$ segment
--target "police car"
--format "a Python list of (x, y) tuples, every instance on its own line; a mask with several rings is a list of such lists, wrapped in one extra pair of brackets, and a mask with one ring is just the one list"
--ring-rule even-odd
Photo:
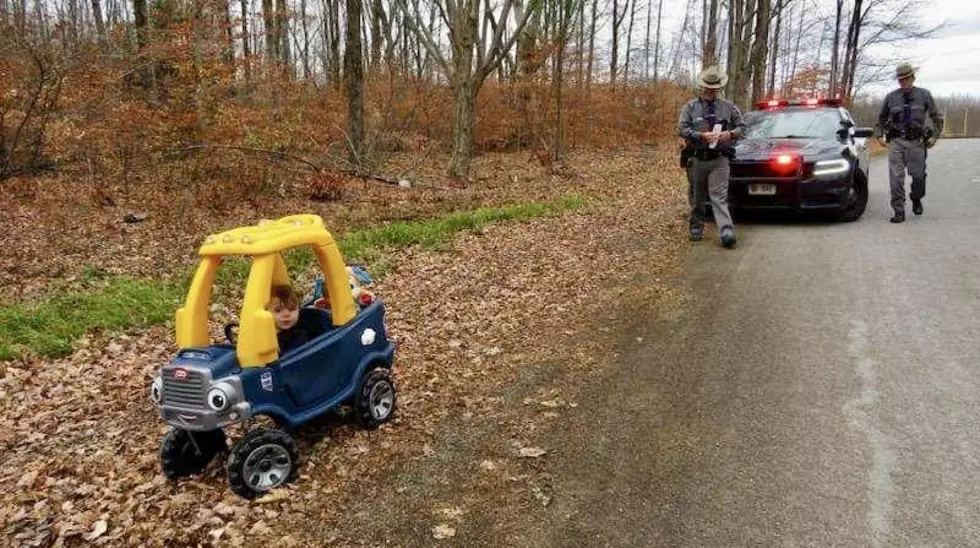
[(730, 162), (729, 204), (734, 210), (760, 209), (779, 209), (802, 212), (832, 213), (840, 221), (856, 221), (864, 213), (868, 199), (868, 173), (869, 156), (865, 141), (874, 133), (871, 128), (857, 127), (854, 119), (837, 99), (808, 99), (802, 101), (770, 100), (757, 103), (756, 108), (745, 113), (746, 133), (736, 146), (734, 159)]

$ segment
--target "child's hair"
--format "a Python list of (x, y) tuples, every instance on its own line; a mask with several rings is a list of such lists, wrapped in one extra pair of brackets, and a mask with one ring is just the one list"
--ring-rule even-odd
[(288, 309), (298, 308), (300, 303), (300, 298), (296, 291), (289, 285), (272, 285), (269, 303), (270, 307), (278, 304)]

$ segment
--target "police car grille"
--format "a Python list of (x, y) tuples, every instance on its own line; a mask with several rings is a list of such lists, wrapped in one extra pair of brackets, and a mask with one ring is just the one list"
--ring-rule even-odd
[(174, 405), (186, 408), (200, 408), (205, 406), (205, 393), (204, 377), (201, 373), (186, 369), (187, 373), (187, 378), (183, 380), (176, 380), (173, 376), (173, 371), (166, 371), (163, 376), (163, 405)]
[(740, 163), (734, 163), (730, 164), (730, 176), (733, 178), (743, 179), (766, 178), (785, 176), (777, 173), (769, 162), (744, 162)]

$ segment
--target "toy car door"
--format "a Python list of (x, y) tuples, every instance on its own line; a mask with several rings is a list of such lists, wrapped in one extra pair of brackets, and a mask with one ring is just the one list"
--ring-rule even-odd
[[(335, 399), (350, 386), (354, 370), (358, 366), (357, 354), (359, 342), (355, 327), (358, 322), (354, 320), (343, 327), (328, 329), (326, 333), (298, 348), (288, 352), (280, 358), (279, 363), (288, 391), (298, 408), (309, 408)], [(317, 309), (302, 309), (301, 313), (327, 313)]]

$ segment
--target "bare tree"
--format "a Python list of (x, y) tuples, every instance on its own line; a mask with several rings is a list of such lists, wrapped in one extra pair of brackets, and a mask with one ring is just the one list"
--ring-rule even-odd
[(780, 59), (780, 45), (782, 21), (782, 15), (784, 7), (784, 0), (776, 0), (776, 5), (775, 9), (776, 15), (776, 26), (771, 41), (771, 56), (770, 69), (767, 90), (766, 94), (773, 95), (775, 92), (776, 69)]
[(346, 83), (348, 104), (348, 124), (349, 152), (352, 163), (358, 167), (362, 164), (362, 154), (364, 142), (364, 89), (363, 66), (361, 39), (361, 25), (362, 5), (361, 0), (346, 0), (346, 35), (344, 61), (344, 74)]
[(580, 11), (580, 4), (584, 3), (583, 0), (557, 0), (558, 11), (555, 31), (553, 37), (556, 48), (554, 78), (554, 84), (557, 115), (554, 147), (554, 159), (558, 161), (563, 160), (565, 148), (565, 126), (563, 98), (564, 56), (567, 45), (570, 38), (574, 14)]
[(658, 0), (658, 10), (654, 50), (654, 81), (655, 83), (659, 81), (659, 70), (661, 33), (661, 29), (663, 8), (663, 0)]
[(591, 16), (589, 36), (589, 46), (588, 50), (586, 76), (586, 88), (588, 91), (591, 87), (593, 73), (593, 61), (595, 57), (595, 42), (596, 28), (598, 16), (597, 0), (592, 0), (591, 11)]
[[(99, 0), (91, 0), (92, 10), (92, 14), (96, 28), (97, 35), (101, 51), (104, 54), (108, 53), (108, 41), (106, 33), (106, 29), (100, 2)], [(0, 10), (3, 14), (4, 20), (6, 17), (6, 11), (5, 0), (0, 0)]]
[(613, 15), (610, 67), (610, 83), (615, 86), (617, 77), (620, 37), (620, 28), (625, 18), (629, 3), (629, 0), (621, 0), (626, 2), (620, 11), (619, 6), (620, 0), (613, 0)]
[[(449, 172), (454, 177), (468, 177), (475, 146), (475, 109), (477, 96), (485, 80), (500, 64), (504, 56), (508, 54), (530, 18), (539, 7), (538, 0), (531, 0), (521, 19), (517, 21), (508, 38), (503, 37), (514, 5), (514, 0), (504, 0), (500, 8), (500, 16), (496, 17), (488, 1), (485, 9), (481, 12), (479, 0), (437, 0), (433, 1), (448, 29), (452, 56), (447, 60), (432, 35), (428, 34), (421, 22), (423, 20), (418, 0), (396, 0), (403, 12), (405, 23), (421, 41), (451, 84), (454, 96), (452, 154)], [(490, 24), (482, 26), (483, 34), (478, 22), (481, 15)]]
[(624, 83), (628, 83), (630, 72), (630, 63), (632, 48), (632, 38), (636, 7), (636, 0), (627, 0), (629, 5), (629, 22), (627, 27), (626, 58), (624, 66)]
[(718, 64), (717, 47), (717, 33), (718, 11), (718, 0), (709, 0), (707, 11), (707, 28), (705, 32), (704, 48), (702, 58), (702, 68)]

